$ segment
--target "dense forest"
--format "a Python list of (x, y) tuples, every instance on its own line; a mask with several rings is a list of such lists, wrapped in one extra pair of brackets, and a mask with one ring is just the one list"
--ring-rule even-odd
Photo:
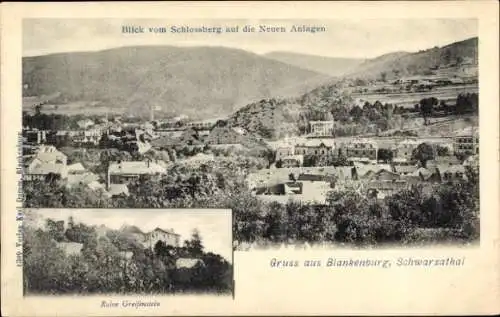
[[(65, 227), (64, 221), (46, 220), (45, 229), (36, 229), (28, 225), (24, 226), (23, 256), (24, 266), (24, 294), (117, 293), (172, 293), (197, 292), (230, 293), (232, 289), (232, 265), (220, 255), (205, 251), (200, 233), (195, 229), (190, 240), (186, 240), (182, 247), (167, 246), (164, 242), (158, 241), (153, 250), (146, 248), (122, 231), (105, 228), (104, 233), (101, 227), (89, 226), (82, 223), (75, 223), (70, 216)], [(203, 265), (197, 265), (191, 268), (177, 267), (176, 260), (180, 258), (193, 258), (202, 260)], [(68, 254), (58, 244), (69, 242), (83, 244), (80, 252)], [(125, 253), (133, 254), (126, 258)]]

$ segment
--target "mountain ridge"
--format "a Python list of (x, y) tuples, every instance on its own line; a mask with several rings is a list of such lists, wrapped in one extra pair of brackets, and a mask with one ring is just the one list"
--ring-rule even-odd
[(268, 59), (257, 54), (238, 49), (230, 49), (222, 47), (128, 46), (92, 52), (57, 53), (40, 56), (23, 58), (23, 96), (34, 96), (49, 95), (57, 92), (61, 93), (60, 103), (77, 100), (100, 101), (112, 108), (121, 107), (137, 115), (145, 115), (153, 108), (174, 113), (183, 113), (191, 116), (226, 115), (231, 113), (239, 107), (257, 99), (301, 93), (330, 78), (326, 75), (295, 67), (285, 63)]

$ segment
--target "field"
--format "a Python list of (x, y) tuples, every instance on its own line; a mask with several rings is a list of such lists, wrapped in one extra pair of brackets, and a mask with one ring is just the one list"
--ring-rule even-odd
[(424, 98), (434, 97), (440, 100), (444, 100), (451, 104), (453, 104), (460, 93), (478, 93), (478, 84), (470, 84), (466, 85), (442, 87), (438, 87), (431, 91), (425, 92), (414, 92), (392, 93), (387, 94), (375, 93), (352, 93), (353, 98), (360, 99), (373, 103), (378, 100), (383, 103), (391, 103), (408, 108), (412, 107)]

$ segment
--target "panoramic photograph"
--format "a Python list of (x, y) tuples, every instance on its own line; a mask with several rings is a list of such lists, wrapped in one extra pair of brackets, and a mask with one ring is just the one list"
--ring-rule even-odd
[[(233, 210), (233, 249), (242, 250), (278, 245), (315, 245), (359, 247), (478, 243), (480, 234), (479, 181), (479, 146), (478, 21), (474, 19), (267, 20), (221, 20), (27, 19), (23, 20), (22, 105), (23, 204), (27, 208), (121, 208), (142, 215), (138, 208), (210, 208)], [(104, 288), (116, 291), (122, 287), (111, 283)], [(55, 241), (45, 228), (39, 234)], [(27, 285), (28, 289), (47, 290), (42, 286)], [(154, 229), (139, 228), (145, 235)]]
[(230, 210), (199, 210), (157, 209), (153, 210), (89, 209), (27, 209), (23, 226), (23, 283), (24, 295), (119, 294), (202, 294), (231, 295), (233, 288), (232, 246), (232, 219)]

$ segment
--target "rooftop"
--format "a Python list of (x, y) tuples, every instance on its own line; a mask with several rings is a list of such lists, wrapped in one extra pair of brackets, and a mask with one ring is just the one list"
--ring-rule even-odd
[(126, 174), (132, 174), (136, 175), (151, 174), (166, 174), (166, 168), (164, 167), (165, 163), (164, 162), (142, 161), (121, 161), (123, 162), (109, 164), (108, 172), (115, 175)]
[(27, 171), (28, 174), (43, 175), (47, 175), (51, 173), (54, 174), (59, 174), (59, 175), (63, 174), (66, 170), (66, 166), (62, 164), (48, 163), (39, 163), (29, 167)]
[(156, 231), (158, 231), (169, 234), (173, 235), (180, 236), (179, 234), (175, 233), (173, 229), (165, 230), (158, 227), (157, 227), (151, 232)]
[(307, 139), (306, 141), (300, 144), (298, 144), (298, 146), (313, 147), (325, 146), (328, 147), (335, 147), (335, 143), (333, 139)]

